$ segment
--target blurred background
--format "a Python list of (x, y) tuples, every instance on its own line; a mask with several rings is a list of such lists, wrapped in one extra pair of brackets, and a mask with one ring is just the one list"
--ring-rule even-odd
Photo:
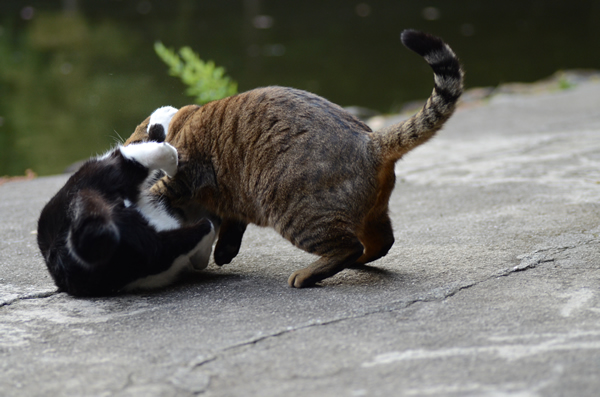
[(0, 175), (23, 175), (28, 168), (40, 175), (61, 173), (70, 164), (108, 150), (119, 137), (127, 138), (134, 128), (157, 107), (168, 104), (179, 107), (195, 100), (185, 95), (185, 85), (167, 74), (167, 66), (154, 54), (153, 43), (158, 40), (175, 49), (188, 45), (205, 60), (213, 60), (238, 82), (239, 91), (267, 85), (284, 85), (309, 90), (343, 106), (359, 106), (385, 113), (397, 111), (405, 102), (428, 97), (432, 87), (432, 73), (422, 59), (402, 46), (399, 39), (401, 31), (406, 28), (424, 30), (443, 37), (461, 58), (467, 72), (467, 87), (494, 86), (506, 82), (530, 82), (544, 78), (561, 69), (584, 68), (600, 69), (600, 0), (512, 0), (494, 1), (472, 0), (371, 0), (310, 0), (296, 1), (274, 0), (0, 0)]

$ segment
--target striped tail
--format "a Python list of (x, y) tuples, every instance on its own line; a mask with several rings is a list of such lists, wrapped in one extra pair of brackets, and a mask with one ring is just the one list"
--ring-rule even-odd
[(400, 37), (406, 47), (421, 55), (434, 71), (435, 83), (434, 90), (424, 106), (418, 113), (409, 119), (394, 125), (383, 128), (373, 134), (373, 140), (378, 143), (382, 151), (382, 156), (385, 161), (395, 161), (414, 148), (426, 142), (438, 131), (454, 112), (456, 104), (463, 91), (463, 78), (464, 74), (458, 59), (450, 47), (439, 38), (425, 33), (412, 30), (405, 30)]

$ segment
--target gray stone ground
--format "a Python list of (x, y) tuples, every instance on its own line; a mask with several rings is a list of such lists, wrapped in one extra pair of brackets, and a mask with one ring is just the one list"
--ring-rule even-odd
[(352, 396), (597, 396), (600, 382), (600, 83), (591, 81), (568, 90), (534, 94), (499, 94), (482, 103), (463, 106), (436, 139), (410, 154), (397, 166), (398, 182), (390, 203), (397, 244), (368, 270), (347, 270), (315, 288), (298, 290), (287, 287), (286, 279), (293, 271), (308, 264), (312, 257), (298, 250), (270, 230), (250, 227), (239, 256), (223, 269), (215, 266), (178, 286), (160, 292), (103, 299), (78, 299), (55, 293), (32, 234), (41, 207), (65, 181), (65, 175), (0, 185), (0, 396), (12, 396)]

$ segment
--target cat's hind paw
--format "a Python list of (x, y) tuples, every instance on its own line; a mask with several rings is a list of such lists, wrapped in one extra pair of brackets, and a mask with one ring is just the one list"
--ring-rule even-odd
[(312, 272), (308, 269), (302, 269), (294, 272), (288, 279), (288, 283), (290, 287), (298, 288), (302, 288), (309, 287), (314, 285), (316, 281), (312, 279)]
[(192, 227), (195, 233), (196, 233), (200, 236), (200, 240), (194, 248), (186, 254), (192, 269), (197, 270), (204, 270), (208, 265), (212, 250), (212, 246), (216, 238), (215, 230), (213, 224), (207, 219), (202, 219), (199, 223)]
[(214, 228), (210, 222), (206, 221), (210, 226), (210, 230), (207, 234), (203, 236), (199, 243), (196, 246), (188, 255), (191, 266), (194, 270), (202, 270), (206, 268), (208, 264), (212, 250), (212, 246), (216, 238), (216, 234)]

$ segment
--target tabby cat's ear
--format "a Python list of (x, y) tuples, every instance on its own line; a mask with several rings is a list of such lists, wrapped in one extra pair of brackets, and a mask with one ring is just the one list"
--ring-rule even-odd
[(72, 254), (79, 259), (85, 265), (94, 265), (103, 264), (109, 261), (112, 257), (116, 250), (120, 240), (120, 236), (119, 229), (113, 221), (112, 213), (113, 209), (98, 193), (90, 190), (83, 190), (77, 193), (77, 197), (73, 201), (71, 205), (70, 212), (72, 219), (72, 225), (68, 237), (68, 246)]

